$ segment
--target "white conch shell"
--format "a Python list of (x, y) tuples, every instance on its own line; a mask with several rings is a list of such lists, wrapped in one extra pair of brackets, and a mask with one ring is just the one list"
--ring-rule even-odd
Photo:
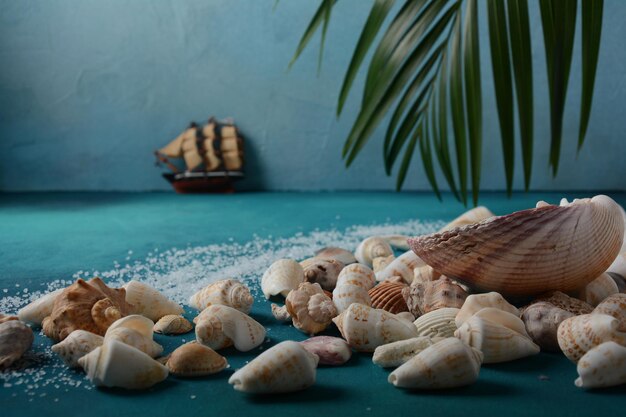
[(247, 315), (231, 307), (220, 305), (212, 305), (201, 312), (197, 319), (195, 331), (197, 341), (215, 350), (217, 350), (234, 345), (237, 350), (244, 352), (251, 350), (263, 343), (266, 332), (264, 327), (256, 321)]
[(358, 303), (366, 305), (371, 305), (371, 300), (368, 291), (375, 285), (375, 276), (372, 270), (368, 267), (362, 264), (350, 264), (341, 271), (338, 277), (336, 286), (333, 292), (333, 301), (339, 313), (345, 310), (353, 303)]
[(565, 356), (573, 362), (577, 362), (583, 355), (596, 346), (604, 342), (613, 341), (626, 346), (626, 332), (619, 332), (619, 322), (615, 317), (604, 314), (584, 314), (586, 315), (575, 316), (565, 320), (559, 325), (557, 335), (559, 345)]
[(379, 346), (400, 340), (416, 337), (417, 333), (415, 326), (411, 323), (396, 317), (395, 315), (383, 310), (375, 309), (365, 305), (353, 303), (343, 312), (333, 320), (339, 329), (343, 337), (351, 347), (358, 351), (365, 352), (372, 352)]
[(577, 365), (577, 369), (579, 376), (575, 381), (575, 386), (583, 388), (597, 388), (614, 386), (626, 383), (626, 347), (611, 341), (601, 344), (588, 351), (579, 361)]
[(446, 307), (432, 311), (431, 311), (421, 316), (414, 321), (419, 336), (437, 337), (452, 337), (457, 329), (457, 325), (455, 323), (455, 318), (460, 310), (458, 308)]
[(89, 353), (103, 344), (104, 339), (103, 337), (84, 330), (74, 330), (67, 338), (51, 347), (51, 350), (61, 357), (61, 358), (68, 367), (74, 368), (79, 366), (78, 359)]
[(476, 313), (455, 332), (455, 336), (471, 346), (481, 351), (484, 355), (483, 363), (497, 363), (510, 361), (539, 353), (540, 349), (527, 334), (523, 322), (516, 316), (496, 308), (485, 308)]
[(110, 326), (107, 331), (111, 331), (117, 328), (126, 328), (131, 329), (136, 331), (143, 336), (151, 339), (153, 336), (153, 332), (154, 322), (150, 319), (142, 315), (134, 314), (135, 315), (130, 315), (117, 320)]
[(244, 284), (234, 279), (225, 279), (213, 283), (200, 290), (190, 297), (189, 304), (194, 308), (201, 311), (213, 304), (225, 305), (236, 309), (246, 314), (248, 314), (252, 306), (254, 299), (250, 292), (249, 288)]
[(164, 348), (153, 340), (153, 332), (154, 322), (146, 317), (139, 315), (131, 315), (120, 319), (113, 323), (107, 330), (104, 337), (105, 340), (116, 340), (134, 347), (154, 358), (160, 356)]
[(157, 290), (145, 283), (132, 280), (123, 286), (126, 290), (126, 302), (133, 306), (132, 310), (134, 314), (139, 314), (144, 316), (155, 322), (159, 320), (163, 316), (172, 314), (179, 315), (184, 312), (183, 308), (178, 304), (170, 300)]
[(616, 283), (610, 275), (606, 273), (603, 273), (584, 287), (580, 292), (578, 298), (593, 306), (597, 306), (601, 302), (610, 295), (620, 293)]
[(390, 256), (382, 257), (378, 257), (373, 259), (372, 262), (372, 268), (375, 274), (381, 271), (385, 268), (395, 259), (395, 255), (388, 255)]
[(519, 317), (520, 313), (519, 310), (514, 306), (509, 303), (497, 292), (489, 292), (491, 293), (476, 294), (468, 295), (455, 320), (457, 327), (460, 327), (463, 323), (480, 310), (487, 307), (494, 307)]
[(261, 286), (264, 296), (268, 299), (272, 296), (280, 294), (286, 297), (290, 291), (297, 288), (299, 284), (305, 281), (303, 267), (297, 262), (290, 259), (281, 259), (274, 262), (263, 275), (261, 282)]
[(413, 280), (413, 269), (426, 265), (427, 264), (411, 250), (410, 250), (396, 258), (383, 269), (376, 273), (376, 281), (383, 281), (391, 278), (395, 276), (400, 276), (405, 282), (410, 284)]
[(394, 368), (399, 366), (406, 362), (419, 353), (439, 341), (445, 338), (421, 336), (419, 337), (402, 340), (379, 346), (375, 350), (372, 359), (373, 363), (384, 368)]
[(358, 262), (366, 265), (371, 268), (372, 266), (373, 259), (379, 257), (385, 257), (393, 254), (393, 250), (389, 244), (385, 239), (378, 237), (369, 237), (360, 242), (355, 252), (355, 257), (358, 261)]
[(89, 379), (95, 386), (117, 387), (129, 389), (146, 389), (167, 378), (168, 374), (168, 369), (140, 350), (116, 340), (105, 340), (102, 346), (95, 349), (78, 360), (79, 365), (84, 369)]
[(282, 393), (298, 391), (312, 386), (315, 382), (318, 357), (305, 349), (300, 343), (292, 341), (286, 341), (276, 345), (262, 353), (244, 367), (236, 371), (229, 379), (228, 383), (232, 385), (235, 390), (251, 393)]
[(440, 228), (440, 232), (451, 230), (455, 228), (473, 224), (483, 221), (494, 216), (494, 214), (487, 208), (483, 206), (478, 206), (464, 213), (458, 217), (453, 220), (441, 229)]
[(593, 314), (606, 314), (615, 317), (619, 323), (618, 330), (626, 333), (626, 294), (621, 293), (619, 294), (613, 294), (605, 299), (593, 310)]
[(468, 385), (477, 380), (483, 357), (481, 352), (467, 345), (455, 338), (447, 338), (425, 349), (395, 370), (388, 376), (388, 381), (396, 387), (415, 389), (437, 389), (458, 387)]
[(19, 320), (36, 327), (41, 327), (43, 319), (51, 315), (55, 299), (65, 288), (61, 288), (44, 295), (19, 310), (18, 315)]
[(319, 284), (312, 284), (308, 282), (303, 282), (298, 288), (291, 291), (286, 298), (286, 307), (288, 312), (292, 319), (294, 327), (308, 334), (313, 335), (322, 331), (328, 327), (333, 319), (337, 314), (337, 310), (332, 300), (324, 292)]
[(448, 231), (409, 239), (409, 243), (416, 254), (436, 270), (446, 276), (459, 279), (478, 289), (496, 291), (506, 296), (528, 296), (556, 290), (565, 292), (578, 290), (606, 270), (618, 254), (624, 238), (624, 222), (618, 205), (609, 197), (601, 195), (588, 199), (582, 199), (565, 206), (548, 206), (516, 212), (505, 216), (495, 217), (474, 225), (465, 226)]

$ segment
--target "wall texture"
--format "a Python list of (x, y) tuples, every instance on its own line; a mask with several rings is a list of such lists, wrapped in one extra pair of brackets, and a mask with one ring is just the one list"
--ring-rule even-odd
[[(361, 99), (355, 89), (342, 119), (335, 119), (335, 104), (341, 81), (371, 2), (360, 0), (343, 0), (334, 8), (322, 71), (317, 78), (318, 39), (313, 42), (290, 72), (285, 71), (298, 41), (319, 2), (313, 0), (281, 1), (273, 11), (275, 0), (53, 0), (0, 0), (0, 190), (151, 190), (170, 189), (154, 166), (151, 152), (178, 134), (190, 120), (203, 121), (207, 116), (234, 117), (248, 140), (248, 177), (243, 187), (250, 189), (298, 190), (339, 189), (393, 189), (395, 180), (384, 175), (381, 156), (382, 128), (349, 170), (345, 169), (339, 153)], [(532, 6), (535, 71), (536, 139), (533, 189), (626, 189), (626, 143), (623, 139), (626, 123), (622, 110), (626, 101), (626, 51), (622, 46), (626, 33), (626, 4), (618, 0), (607, 0), (594, 107), (587, 142), (581, 155), (576, 155), (580, 86), (580, 46), (577, 38), (565, 124), (560, 175), (554, 180), (548, 170), (549, 117), (542, 35), (535, 1)], [(504, 183), (485, 24), (482, 42), (485, 127), (483, 189), (503, 189)], [(406, 184), (408, 189), (430, 189), (416, 157)], [(522, 185), (519, 158), (516, 168), (517, 188)], [(485, 9), (481, 1), (481, 20), (485, 23)], [(357, 90), (363, 80), (363, 71), (357, 81)]]

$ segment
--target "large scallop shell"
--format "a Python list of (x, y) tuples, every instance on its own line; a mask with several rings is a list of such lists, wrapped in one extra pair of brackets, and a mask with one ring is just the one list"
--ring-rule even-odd
[(557, 338), (557, 333), (559, 325), (565, 320), (575, 315), (574, 314), (553, 305), (549, 303), (540, 301), (529, 305), (524, 311), (521, 318), (525, 325), (527, 332), (534, 342), (539, 345), (542, 351), (559, 352), (560, 350)]
[(171, 374), (181, 377), (199, 377), (217, 373), (229, 366), (226, 358), (220, 355), (211, 348), (195, 342), (189, 342), (177, 348), (169, 357), (166, 363), (167, 368)]
[(608, 273), (603, 273), (584, 287), (579, 293), (578, 298), (585, 301), (592, 306), (596, 306), (610, 295), (620, 293), (616, 283)]
[(491, 293), (473, 294), (468, 296), (462, 306), (455, 320), (457, 327), (460, 327), (464, 322), (481, 309), (488, 307), (494, 307), (512, 314), (519, 317), (520, 313), (519, 310), (514, 306), (509, 303), (497, 292), (489, 292)]
[(580, 377), (575, 380), (575, 386), (583, 388), (597, 388), (614, 386), (626, 383), (626, 347), (611, 341), (600, 344), (588, 351), (579, 361), (577, 365), (577, 371)]
[(384, 368), (394, 368), (400, 366), (425, 349), (444, 338), (422, 336), (413, 338), (398, 341), (379, 346), (376, 348), (372, 357), (372, 362), (377, 365)]
[(32, 330), (22, 322), (17, 320), (11, 320), (0, 324), (0, 371), (10, 367), (15, 361), (19, 360), (22, 356), (32, 345), (34, 338)]
[(393, 255), (393, 250), (388, 242), (384, 239), (380, 237), (369, 237), (360, 242), (355, 252), (355, 257), (358, 261), (358, 262), (366, 265), (371, 268), (374, 258), (383, 257)]
[(285, 297), (292, 290), (305, 280), (302, 266), (296, 261), (289, 259), (281, 259), (276, 261), (267, 269), (262, 278), (261, 283), (261, 288), (264, 295), (268, 300), (272, 296), (280, 294)]
[(610, 296), (605, 299), (593, 310), (593, 314), (606, 314), (615, 317), (619, 323), (618, 330), (626, 333), (626, 294), (619, 293), (621, 294), (614, 294)]
[(51, 350), (61, 357), (61, 358), (68, 367), (74, 368), (79, 366), (78, 360), (95, 349), (103, 344), (104, 338), (101, 336), (82, 330), (75, 330), (66, 338), (62, 341), (52, 346)]
[(18, 319), (32, 326), (41, 327), (43, 320), (47, 317), (51, 315), (55, 301), (58, 295), (62, 293), (64, 289), (61, 288), (44, 295), (25, 306), (18, 311)]
[(305, 349), (319, 357), (319, 365), (330, 365), (335, 366), (344, 364), (351, 358), (352, 352), (350, 347), (345, 340), (337, 337), (325, 336), (316, 336), (300, 342), (300, 343)]
[(212, 305), (201, 312), (197, 319), (195, 331), (197, 341), (215, 350), (217, 350), (234, 345), (237, 350), (244, 352), (251, 350), (263, 343), (266, 332), (264, 327), (256, 321), (247, 315), (231, 307), (220, 305)]
[(559, 326), (557, 335), (559, 346), (567, 358), (576, 363), (583, 355), (596, 346), (604, 342), (612, 341), (626, 346), (626, 332), (619, 331), (619, 320), (612, 316), (604, 314), (587, 314), (569, 318), (563, 321)]
[(396, 258), (383, 269), (376, 273), (376, 281), (384, 281), (392, 277), (399, 276), (406, 282), (410, 284), (413, 280), (413, 269), (426, 265), (427, 264), (411, 250), (409, 250)]
[(308, 282), (303, 282), (298, 288), (291, 291), (286, 298), (286, 307), (288, 312), (292, 319), (294, 327), (310, 335), (313, 335), (322, 331), (330, 324), (332, 320), (337, 314), (337, 310), (332, 300), (323, 291), (319, 284), (312, 284)]
[(403, 283), (400, 283), (385, 281), (367, 291), (371, 301), (371, 307), (384, 310), (394, 314), (408, 311), (407, 304), (402, 295), (402, 291), (407, 285)]
[(445, 276), (433, 281), (429, 281), (422, 283), (415, 283), (409, 287), (403, 289), (403, 296), (411, 313), (416, 317), (438, 309), (448, 307), (457, 308), (461, 308), (467, 296), (467, 292), (460, 286)]
[(423, 315), (415, 320), (414, 324), (417, 329), (419, 336), (438, 337), (452, 337), (457, 329), (455, 318), (460, 310), (457, 308), (447, 307), (432, 311)]
[(373, 287), (375, 283), (375, 276), (372, 270), (367, 266), (360, 264), (350, 264), (344, 268), (339, 275), (335, 289), (333, 291), (333, 300), (339, 313), (345, 310), (353, 303), (358, 303), (370, 306), (371, 300), (368, 293), (369, 289)]
[(312, 283), (318, 283), (324, 290), (333, 291), (336, 285), (338, 276), (341, 271), (344, 267), (344, 264), (336, 260), (328, 260), (315, 257), (301, 262), (304, 272), (305, 281)]
[(254, 299), (250, 292), (249, 288), (244, 284), (234, 279), (225, 279), (213, 283), (200, 290), (190, 297), (189, 302), (190, 306), (201, 311), (213, 304), (224, 305), (234, 308), (246, 314), (248, 314), (252, 306)]
[(182, 314), (184, 310), (180, 305), (170, 300), (157, 290), (145, 283), (132, 280), (123, 286), (126, 291), (126, 301), (133, 306), (132, 313), (142, 315), (153, 321), (157, 321), (163, 316), (171, 314)]
[(444, 232), (410, 239), (409, 243), (416, 254), (436, 270), (447, 276), (459, 279), (481, 290), (496, 291), (504, 295), (527, 296), (552, 290), (573, 291), (586, 285), (606, 270), (618, 254), (624, 237), (624, 222), (618, 205), (609, 197), (600, 195), (589, 199), (579, 200), (565, 206), (549, 206), (521, 211), (505, 216), (495, 217), (474, 225), (465, 226)]

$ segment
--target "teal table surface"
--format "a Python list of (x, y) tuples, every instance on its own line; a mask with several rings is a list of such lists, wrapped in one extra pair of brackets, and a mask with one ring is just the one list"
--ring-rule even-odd
[[(178, 301), (188, 296), (196, 278), (199, 282), (206, 275), (236, 275), (252, 283), (256, 299), (251, 315), (268, 329), (268, 340), (260, 348), (244, 354), (231, 349), (220, 351), (230, 362), (230, 368), (211, 377), (194, 380), (171, 378), (143, 392), (93, 388), (82, 372), (66, 370), (49, 349), (51, 342), (36, 331), (35, 343), (16, 373), (0, 374), (0, 409), (4, 417), (37, 415), (42, 412), (50, 416), (88, 415), (93, 416), (185, 416), (318, 415), (375, 415), (586, 416), (613, 413), (626, 409), (626, 386), (588, 392), (575, 387), (576, 367), (562, 355), (544, 353), (509, 363), (483, 366), (477, 383), (461, 389), (422, 392), (397, 389), (387, 382), (389, 372), (371, 364), (371, 354), (355, 354), (344, 367), (318, 367), (316, 384), (308, 390), (290, 394), (255, 396), (237, 392), (226, 382), (232, 373), (271, 345), (284, 340), (303, 340), (307, 337), (289, 325), (277, 323), (270, 314), (270, 305), (258, 290), (258, 280), (274, 256), (309, 257), (316, 246), (344, 241), (351, 250), (360, 237), (379, 231), (427, 232), (465, 211), (449, 194), (440, 202), (430, 194), (352, 193), (245, 193), (229, 195), (125, 194), (70, 193), (60, 194), (0, 194), (0, 308), (11, 314), (33, 293), (46, 290), (50, 282), (60, 283), (97, 273), (114, 283), (135, 277), (162, 287)], [(561, 197), (589, 197), (592, 193), (544, 193), (516, 194), (510, 199), (499, 193), (485, 194), (480, 201), (498, 215), (534, 206), (538, 199), (557, 204)], [(179, 336), (154, 336), (168, 352), (194, 337), (192, 333)], [(626, 205), (625, 193), (608, 193), (622, 205)], [(191, 319), (195, 313), (186, 306), (186, 316)], [(337, 336), (336, 329), (325, 333)]]

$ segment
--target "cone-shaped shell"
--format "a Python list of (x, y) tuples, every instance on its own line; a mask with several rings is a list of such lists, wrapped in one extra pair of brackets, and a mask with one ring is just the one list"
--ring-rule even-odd
[(481, 352), (467, 345), (455, 338), (448, 338), (425, 349), (402, 365), (389, 375), (388, 381), (396, 387), (414, 389), (440, 389), (458, 387), (472, 384), (478, 377), (482, 359)]
[(467, 292), (460, 286), (445, 276), (433, 281), (429, 281), (422, 283), (415, 283), (409, 287), (403, 289), (403, 296), (411, 313), (417, 317), (428, 312), (447, 307), (457, 308), (461, 308), (467, 296)]
[(264, 327), (252, 318), (237, 310), (228, 306), (216, 305), (212, 305), (206, 309), (198, 316), (195, 331), (197, 341), (215, 350), (217, 350), (234, 345), (237, 350), (245, 352), (259, 346), (264, 340), (266, 332)]
[(575, 386), (583, 388), (600, 388), (626, 384), (626, 347), (611, 341), (601, 344), (588, 351), (580, 360), (577, 365), (577, 369), (579, 376), (575, 381)]
[(305, 349), (300, 343), (292, 341), (286, 341), (276, 345), (262, 353), (244, 367), (236, 371), (230, 378), (228, 382), (236, 390), (249, 393), (259, 393), (259, 394), (292, 392), (302, 390), (312, 386), (315, 382), (318, 357)]
[(170, 300), (157, 290), (145, 283), (132, 280), (123, 286), (126, 290), (126, 301), (133, 306), (132, 311), (135, 314), (139, 314), (144, 316), (155, 322), (165, 315), (173, 314), (175, 315), (182, 314), (184, 310), (180, 305)]
[(319, 284), (324, 290), (333, 291), (336, 285), (338, 276), (341, 271), (344, 267), (344, 264), (336, 260), (330, 260), (314, 257), (301, 262), (304, 272), (305, 281), (307, 282)]
[(609, 274), (603, 273), (584, 287), (579, 293), (578, 298), (585, 301), (592, 306), (596, 306), (610, 295), (620, 293), (617, 284)]
[(358, 261), (358, 262), (366, 265), (371, 268), (372, 266), (373, 259), (379, 257), (385, 257), (393, 255), (393, 250), (389, 244), (385, 239), (378, 237), (369, 237), (360, 242), (355, 252), (355, 257)]
[(350, 347), (345, 340), (337, 337), (325, 336), (315, 336), (299, 343), (307, 350), (318, 356), (320, 365), (330, 365), (335, 366), (344, 364), (351, 358), (352, 352)]
[(22, 356), (32, 345), (34, 338), (32, 330), (26, 325), (20, 321), (15, 320), (11, 320), (0, 324), (0, 371), (10, 367), (15, 361), (19, 360)]
[(146, 389), (167, 378), (168, 372), (167, 368), (143, 352), (131, 346), (116, 340), (106, 340), (102, 346), (95, 349), (78, 360), (79, 364), (85, 371), (91, 382), (97, 386), (116, 387), (128, 389)]
[(46, 294), (35, 300), (18, 311), (18, 319), (32, 326), (41, 327), (43, 320), (47, 317), (51, 315), (55, 299), (65, 289), (61, 288)]
[(209, 285), (192, 295), (189, 300), (189, 304), (194, 308), (201, 311), (210, 306), (216, 304), (232, 307), (246, 314), (248, 314), (252, 306), (254, 299), (250, 292), (249, 288), (244, 284), (234, 279), (228, 279), (215, 282)]
[(594, 314), (606, 314), (615, 317), (618, 321), (619, 324), (618, 329), (619, 331), (626, 332), (626, 294), (613, 294), (602, 301), (593, 311)]
[[(576, 315), (588, 314), (593, 311), (593, 306), (581, 300), (569, 296), (559, 291), (554, 291), (535, 298), (534, 302), (539, 302), (541, 301), (546, 302)], [(520, 313), (523, 313), (523, 308)]]
[(395, 259), (395, 255), (388, 255), (390, 256), (382, 257), (378, 257), (373, 259), (372, 264), (372, 268), (375, 274), (381, 271), (385, 268)]
[(358, 351), (365, 352), (373, 352), (376, 347), (389, 343), (418, 336), (414, 324), (398, 318), (394, 315), (383, 310), (375, 309), (365, 305), (354, 303), (338, 316), (332, 320), (337, 326), (343, 337), (351, 347)]
[(174, 350), (167, 361), (166, 366), (171, 374), (181, 377), (201, 377), (219, 372), (229, 366), (226, 358), (220, 355), (211, 348), (195, 342), (191, 342), (183, 345)]
[(61, 358), (68, 367), (73, 368), (79, 367), (78, 359), (89, 353), (103, 344), (104, 338), (98, 335), (82, 330), (74, 330), (67, 338), (51, 347), (52, 351), (61, 357)]
[(438, 337), (452, 337), (457, 329), (455, 318), (460, 310), (457, 308), (452, 308), (448, 307), (432, 311), (419, 317), (414, 323), (419, 336)]
[(527, 332), (534, 342), (539, 345), (542, 351), (553, 352), (559, 352), (560, 348), (558, 344), (557, 333), (559, 325), (565, 320), (574, 316), (574, 314), (546, 302), (536, 302), (527, 307), (521, 316), (526, 328)]
[(615, 317), (604, 314), (587, 314), (569, 318), (563, 321), (559, 326), (557, 335), (559, 345), (562, 351), (571, 361), (576, 362), (586, 353), (596, 346), (604, 342), (612, 341), (626, 346), (626, 332), (619, 331), (619, 322)]
[(334, 290), (332, 299), (336, 306), (339, 313), (345, 310), (353, 303), (358, 303), (370, 306), (371, 302), (368, 292), (375, 284), (375, 276), (372, 270), (367, 266), (360, 264), (352, 264), (345, 267), (339, 275), (336, 286)]
[(407, 285), (403, 283), (385, 281), (370, 289), (368, 292), (371, 302), (372, 308), (382, 309), (391, 313), (396, 314), (408, 311), (407, 305), (402, 295), (402, 291)]
[(328, 327), (333, 319), (337, 314), (337, 310), (332, 300), (323, 291), (319, 284), (312, 284), (308, 282), (304, 282), (296, 289), (291, 291), (286, 299), (286, 307), (288, 312), (292, 319), (294, 327), (310, 335), (313, 335), (322, 331)]
[(618, 254), (624, 237), (624, 224), (619, 207), (610, 197), (602, 196), (576, 201), (566, 206), (548, 206), (522, 211), (444, 232), (410, 239), (409, 243), (416, 254), (436, 270), (447, 276), (460, 279), (478, 289), (498, 292), (504, 295), (523, 296), (538, 294), (551, 290), (574, 291), (586, 285), (606, 270)]
[(424, 336), (402, 340), (383, 345), (376, 348), (372, 358), (372, 362), (377, 365), (384, 368), (394, 368), (403, 364), (418, 354), (425, 349), (431, 346), (435, 343), (445, 339), (438, 337), (433, 338)]
[(384, 281), (395, 276), (400, 276), (405, 282), (410, 284), (413, 280), (413, 269), (426, 265), (424, 261), (420, 258), (411, 250), (410, 250), (396, 258), (383, 269), (376, 273), (376, 281)]
[(330, 260), (334, 260), (346, 265), (352, 264), (357, 262), (357, 261), (352, 252), (348, 251), (348, 250), (336, 247), (325, 247), (315, 252), (315, 257), (322, 259)]
[(280, 294), (286, 297), (290, 291), (297, 288), (300, 283), (304, 282), (304, 272), (302, 266), (296, 261), (289, 259), (281, 259), (274, 262), (263, 275), (261, 282), (261, 286), (264, 296), (268, 299), (272, 296)]
[(469, 210), (453, 220), (441, 229), (440, 232), (455, 229), (455, 228), (478, 223), (494, 216), (494, 214), (487, 208), (483, 206), (479, 206)]
[(477, 312), (483, 308), (490, 307), (494, 307), (515, 315), (515, 316), (519, 316), (520, 314), (519, 310), (514, 306), (509, 303), (497, 292), (489, 292), (491, 293), (473, 294), (468, 296), (462, 306), (456, 318), (456, 324), (458, 328), (468, 319)]
[(182, 316), (178, 315), (166, 315), (161, 318), (158, 322), (154, 324), (153, 331), (160, 334), (173, 335), (184, 334), (189, 332), (193, 329), (193, 325), (186, 319)]

